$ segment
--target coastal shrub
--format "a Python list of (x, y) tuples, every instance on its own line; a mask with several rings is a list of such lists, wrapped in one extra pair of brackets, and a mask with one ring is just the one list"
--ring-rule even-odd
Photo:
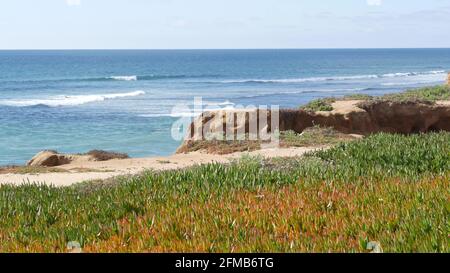
[(362, 108), (366, 108), (373, 104), (385, 102), (408, 103), (419, 103), (433, 105), (436, 101), (443, 100), (450, 100), (450, 86), (434, 86), (432, 87), (426, 87), (417, 89), (407, 90), (403, 92), (383, 95), (384, 96), (372, 97), (368, 98), (363, 102), (357, 105)]
[(332, 111), (333, 109), (332, 103), (333, 103), (337, 100), (334, 98), (322, 98), (324, 99), (320, 99), (314, 100), (305, 105), (300, 107), (300, 109), (306, 111), (310, 112), (325, 111)]
[(416, 103), (433, 104), (437, 101), (442, 100), (450, 100), (450, 86), (438, 85), (440, 86), (434, 86), (408, 90), (399, 93), (395, 93), (378, 96), (372, 96), (365, 94), (353, 94), (344, 96), (340, 98), (331, 97), (314, 100), (307, 104), (300, 107), (300, 109), (311, 112), (324, 111), (333, 111), (332, 103), (333, 103), (339, 100), (363, 100), (358, 106), (362, 108), (366, 108), (372, 104), (376, 103), (385, 102), (412, 103)]
[(125, 159), (129, 158), (128, 154), (115, 152), (111, 152), (100, 150), (92, 150), (85, 154), (92, 156), (95, 160), (100, 161), (106, 161), (114, 159)]
[(311, 101), (305, 105), (301, 106), (300, 109), (306, 111), (311, 112), (324, 111), (328, 112), (333, 110), (334, 109), (332, 105), (334, 103), (339, 100), (369, 100), (373, 99), (373, 97), (368, 95), (362, 94), (350, 94), (352, 95), (347, 95), (343, 97), (338, 98), (332, 97), (316, 99)]
[(258, 150), (261, 148), (261, 141), (255, 140), (234, 140), (230, 141), (226, 140), (198, 140), (196, 141), (187, 141), (181, 148), (177, 150), (177, 153), (186, 153), (198, 151), (205, 151), (210, 154), (217, 154), (221, 155), (234, 153), (239, 152), (248, 152)]
[(248, 157), (228, 165), (210, 164), (181, 170), (158, 172), (149, 171), (138, 176), (124, 177), (99, 183), (87, 183), (61, 188), (42, 185), (0, 186), (0, 252), (65, 252), (67, 242), (78, 241), (86, 252), (341, 252), (365, 252), (369, 241), (378, 241), (386, 252), (448, 252), (448, 195), (450, 172), (450, 133), (442, 132), (408, 136), (400, 135), (378, 134), (362, 140), (340, 144), (330, 149), (309, 153), (306, 157), (285, 159), (280, 158), (268, 160)]
[(345, 100), (369, 100), (373, 98), (374, 97), (366, 94), (350, 94), (352, 95), (347, 95), (342, 98)]
[[(279, 135), (280, 143), (281, 147), (309, 147), (329, 145), (333, 145), (342, 141), (347, 141), (354, 140), (354, 137), (341, 133), (330, 127), (313, 126), (306, 129), (300, 134), (290, 130), (280, 132)], [(196, 141), (188, 141), (183, 144), (180, 149), (177, 150), (177, 153), (186, 153), (198, 151), (205, 151), (210, 154), (217, 154), (222, 155), (240, 152), (249, 152), (261, 149), (261, 144), (266, 143), (259, 140), (235, 140), (231, 141), (221, 140), (198, 140)]]
[(431, 87), (427, 87), (416, 89), (409, 90), (399, 93), (390, 94), (379, 97), (384, 100), (398, 101), (402, 102), (403, 101), (412, 101), (427, 102), (432, 103), (439, 100), (450, 100), (450, 86), (433, 86)]
[(360, 141), (354, 142), (341, 143), (331, 149), (318, 151), (306, 156), (320, 159), (323, 163), (323, 167), (326, 171), (322, 173), (322, 179), (335, 179), (340, 176), (344, 180), (354, 180), (360, 177), (367, 177), (374, 180), (387, 177), (396, 177), (403, 178), (410, 181), (421, 177), (425, 175), (430, 175), (435, 174), (442, 175), (450, 170), (450, 133), (446, 132), (426, 134), (419, 134), (407, 136), (396, 134), (392, 134), (382, 133), (370, 136)]
[(280, 134), (280, 143), (282, 147), (308, 147), (328, 145), (333, 145), (345, 141), (355, 140), (355, 138), (349, 135), (341, 133), (331, 127), (325, 127), (316, 125), (312, 127), (307, 128), (300, 134), (295, 132), (291, 130), (287, 131), (282, 131)]
[(6, 166), (4, 167), (0, 167), (0, 174), (34, 174), (47, 173), (68, 172), (68, 171), (63, 169), (51, 167), (30, 166)]

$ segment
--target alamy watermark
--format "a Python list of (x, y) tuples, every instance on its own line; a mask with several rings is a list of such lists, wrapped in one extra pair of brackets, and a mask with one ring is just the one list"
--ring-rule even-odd
[(212, 140), (235, 141), (243, 140), (260, 141), (266, 145), (274, 146), (279, 144), (280, 118), (280, 106), (271, 104), (270, 108), (266, 105), (261, 105), (257, 106), (251, 105), (234, 105), (231, 109), (229, 105), (221, 106), (219, 103), (214, 106), (203, 102), (202, 97), (195, 97), (193, 105), (183, 104), (176, 105), (172, 110), (172, 115), (180, 118), (173, 123), (171, 134), (173, 139), (178, 141), (185, 140), (199, 141), (200, 140)]

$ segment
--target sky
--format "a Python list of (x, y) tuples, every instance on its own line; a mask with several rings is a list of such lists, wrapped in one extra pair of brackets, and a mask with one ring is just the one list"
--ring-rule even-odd
[(37, 0), (0, 0), (0, 49), (188, 49), (265, 48), (397, 48), (450, 47), (450, 0)]

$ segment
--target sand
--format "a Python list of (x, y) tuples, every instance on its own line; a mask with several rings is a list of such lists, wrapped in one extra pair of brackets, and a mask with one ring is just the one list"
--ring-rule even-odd
[[(265, 148), (253, 152), (237, 153), (226, 155), (216, 155), (199, 152), (195, 152), (187, 154), (178, 154), (166, 157), (134, 158), (130, 159), (114, 160), (100, 162), (90, 161), (79, 161), (58, 167), (69, 172), (59, 172), (35, 174), (0, 174), (0, 184), (6, 184), (19, 185), (29, 183), (37, 183), (58, 186), (69, 186), (81, 182), (97, 180), (102, 180), (118, 176), (138, 174), (146, 170), (171, 170), (184, 168), (197, 165), (212, 163), (227, 163), (234, 159), (238, 159), (245, 155), (256, 156), (262, 156), (266, 158), (279, 157), (291, 157), (300, 156), (307, 152), (319, 149), (317, 148)], [(95, 170), (87, 172), (82, 170), (85, 169)]]
[(331, 111), (320, 111), (316, 112), (322, 114), (320, 115), (328, 116), (340, 114), (341, 115), (346, 115), (353, 112), (364, 112), (364, 110), (358, 107), (358, 103), (363, 102), (362, 100), (339, 100), (333, 103), (332, 104), (333, 110)]

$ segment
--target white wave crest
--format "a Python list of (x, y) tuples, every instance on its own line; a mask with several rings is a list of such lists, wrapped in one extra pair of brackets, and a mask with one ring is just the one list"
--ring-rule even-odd
[(231, 102), (227, 100), (223, 102), (211, 102), (205, 101), (203, 102), (204, 104), (202, 108), (198, 109), (192, 109), (192, 111), (181, 112), (163, 113), (159, 113), (143, 114), (139, 115), (140, 117), (149, 118), (162, 117), (183, 118), (196, 117), (206, 112), (213, 111), (226, 110), (230, 110), (235, 109), (235, 103)]
[(232, 102), (229, 101), (229, 100), (225, 100), (227, 101), (220, 102), (204, 101), (203, 103), (208, 106), (231, 106), (236, 104)]
[(19, 107), (25, 107), (42, 105), (51, 107), (70, 106), (75, 106), (94, 102), (98, 102), (107, 100), (112, 99), (138, 96), (146, 94), (144, 91), (135, 91), (133, 92), (123, 93), (107, 94), (85, 95), (56, 96), (46, 99), (34, 99), (12, 100), (1, 100), (0, 105)]
[(195, 117), (199, 116), (202, 112), (180, 112), (182, 113), (164, 114), (143, 114), (139, 115), (139, 117), (148, 118), (164, 117), (181, 118), (186, 118)]
[(445, 71), (443, 70), (439, 70), (435, 71), (419, 72), (415, 72), (397, 73), (392, 73), (384, 74), (380, 77), (387, 78), (404, 77), (417, 76), (430, 75), (445, 74)]
[(406, 82), (393, 82), (381, 83), (381, 86), (411, 86), (423, 84), (429, 84), (438, 83), (441, 81), (432, 80), (428, 80), (430, 81), (424, 81)]
[(445, 74), (446, 72), (443, 70), (435, 70), (437, 71), (415, 72), (410, 72), (390, 73), (378, 75), (373, 74), (371, 75), (339, 76), (321, 77), (300, 78), (286, 79), (250, 79), (234, 80), (230, 80), (220, 81), (219, 83), (229, 84), (236, 83), (296, 83), (311, 82), (334, 81), (340, 81), (357, 80), (372, 79), (391, 78), (416, 76), (433, 75)]
[(368, 91), (372, 89), (368, 87), (363, 87), (361, 88), (353, 88), (331, 89), (314, 89), (295, 91), (281, 91), (262, 93), (247, 95), (240, 96), (239, 98), (250, 98), (267, 97), (277, 95), (295, 95), (309, 93), (323, 93), (344, 92), (355, 92)]
[(134, 75), (132, 76), (113, 76), (109, 78), (111, 79), (121, 81), (137, 81), (138, 79), (138, 77)]
[(377, 78), (380, 76), (374, 75), (361, 75), (357, 76), (350, 76), (328, 77), (313, 77), (309, 78), (287, 79), (257, 79), (237, 80), (233, 80), (221, 81), (221, 83), (298, 83), (309, 82), (332, 81), (344, 80), (363, 79), (368, 79)]

